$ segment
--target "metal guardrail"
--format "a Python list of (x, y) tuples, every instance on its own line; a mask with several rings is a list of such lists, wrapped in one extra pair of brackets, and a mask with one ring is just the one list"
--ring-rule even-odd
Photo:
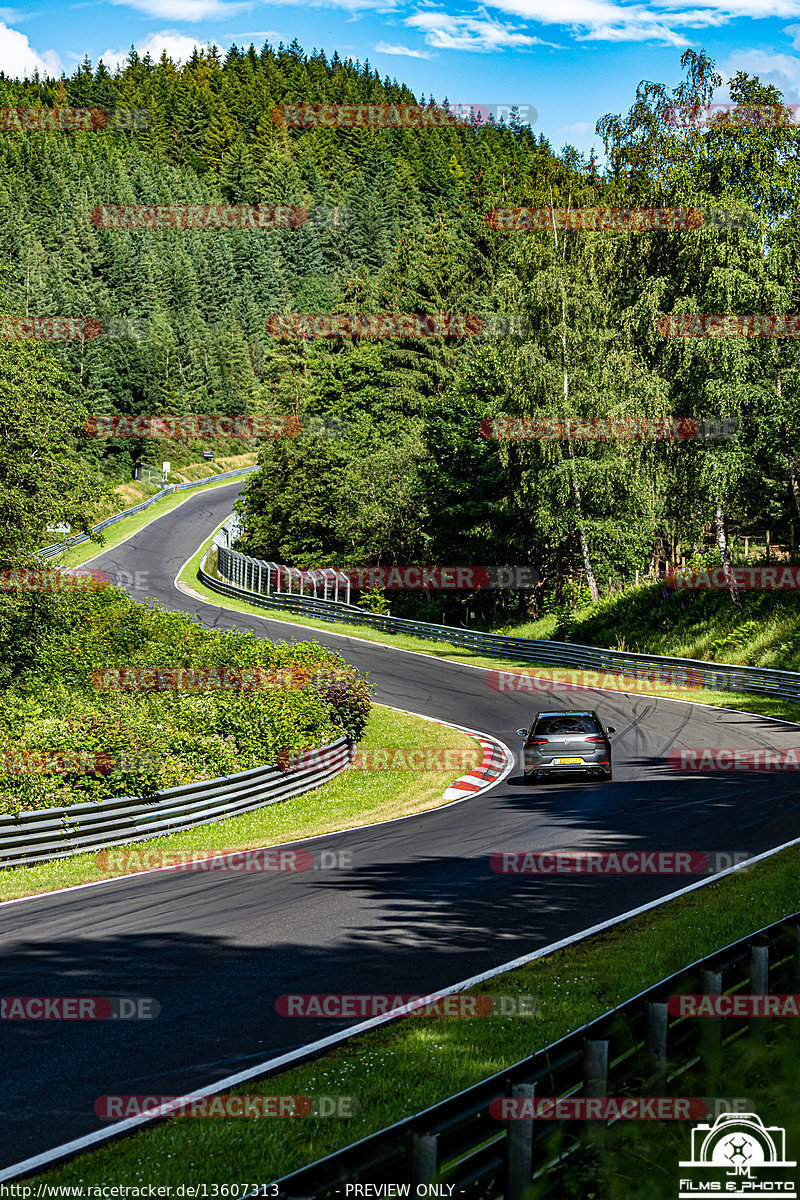
[[(183, 484), (165, 485), (160, 492), (137, 505), (112, 516), (92, 527), (92, 532), (96, 533), (146, 509), (161, 499), (165, 494), (213, 484), (225, 479), (231, 478), (257, 470), (257, 466), (249, 466), (197, 481), (189, 481)], [(38, 558), (50, 558), (66, 549), (82, 544), (90, 540), (89, 535), (84, 533), (71, 536), (65, 540), (37, 550)]]
[(259, 578), (265, 578), (268, 564), (227, 548), (215, 540), (219, 580), (205, 570), (206, 555), (200, 565), (199, 574), (205, 586), (226, 596), (243, 599), (255, 606), (284, 609), (298, 614), (350, 625), (364, 625), (389, 633), (404, 633), (428, 640), (442, 641), (483, 654), (564, 667), (577, 667), (596, 672), (618, 674), (675, 687), (695, 688), (704, 686), (723, 691), (757, 693), (784, 699), (800, 700), (800, 673), (779, 670), (713, 663), (701, 660), (624, 652), (573, 643), (519, 638), (376, 614), (354, 605), (299, 595), (295, 592), (272, 590), (269, 595), (258, 590)]
[(341, 1200), (344, 1184), (411, 1184), (410, 1196), (416, 1185), (435, 1182), (451, 1189), (442, 1193), (470, 1200), (523, 1200), (534, 1183), (537, 1198), (563, 1195), (563, 1170), (580, 1144), (585, 1121), (499, 1121), (490, 1111), (491, 1102), (509, 1098), (600, 1096), (681, 1096), (680, 1088), (698, 1077), (697, 1067), (715, 1059), (716, 1078), (700, 1077), (700, 1087), (717, 1086), (726, 1061), (736, 1055), (742, 1036), (763, 1036), (764, 1018), (671, 1017), (666, 1006), (669, 995), (681, 993), (794, 993), (800, 990), (800, 914), (795, 914), (690, 965), (563, 1038), (476, 1085), (318, 1161), (273, 1181), (280, 1200)]
[(50, 861), (73, 854), (165, 835), (201, 824), (213, 823), (248, 810), (276, 803), (317, 787), (340, 772), (354, 759), (355, 747), (344, 736), (326, 747), (300, 754), (288, 773), (273, 765), (258, 767), (236, 774), (170, 788), (156, 793), (152, 800), (130, 796), (20, 813), (16, 816), (0, 815), (0, 868)]

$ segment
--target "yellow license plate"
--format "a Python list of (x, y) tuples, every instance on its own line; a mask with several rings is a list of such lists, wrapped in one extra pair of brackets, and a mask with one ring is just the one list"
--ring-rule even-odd
[(557, 758), (553, 761), (558, 765), (562, 765), (581, 764), (583, 760), (579, 758), (575, 757), (576, 758)]

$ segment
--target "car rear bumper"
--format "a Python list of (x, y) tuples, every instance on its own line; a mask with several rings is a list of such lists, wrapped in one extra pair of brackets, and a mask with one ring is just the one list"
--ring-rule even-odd
[(558, 764), (550, 762), (526, 762), (524, 766), (524, 773), (527, 778), (535, 776), (544, 777), (566, 774), (610, 775), (612, 771), (611, 760), (595, 761), (585, 760), (580, 764)]

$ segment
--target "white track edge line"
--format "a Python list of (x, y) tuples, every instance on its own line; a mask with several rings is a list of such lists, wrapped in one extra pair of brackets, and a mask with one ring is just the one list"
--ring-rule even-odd
[[(677, 891), (652, 901), (489, 970), (429, 994), (426, 999), (432, 1002), (491, 979), (597, 934), (743, 869), (800, 843), (797, 838), (720, 872), (697, 881)], [(378, 1028), (406, 1014), (403, 1009), (396, 1009), (264, 1062), (178, 1098), (174, 1106), (220, 1094), (228, 1089), (335, 1045), (359, 1034)], [(138, 1115), (116, 1123), (108, 1129), (93, 1132), (0, 1170), (0, 1182), (17, 1177), (157, 1119), (155, 1115)]]
[[(458, 804), (475, 797), (475, 793), (461, 797), (458, 797), (430, 809), (424, 809), (398, 817), (320, 834), (315, 834), (285, 842), (250, 848), (250, 852), (275, 848), (281, 846), (300, 844), (324, 838), (330, 838), (424, 816)], [(0, 916), (6, 907), (15, 904), (24, 903), (69, 892), (73, 892), (115, 883), (122, 880), (139, 878), (161, 872), (174, 871), (181, 869), (178, 865), (170, 865), (125, 874), (36, 893), (28, 896), (19, 897), (0, 902)], [(388, 705), (380, 705), (385, 708), (431, 722), (450, 727), (477, 737), (477, 732), (466, 727)], [(510, 748), (496, 739), (506, 752), (507, 756), (506, 766), (502, 774), (489, 786), (494, 787), (503, 782), (516, 765), (516, 760)], [(121, 844), (136, 846), (136, 842)], [(100, 847), (100, 849), (112, 849), (115, 847)], [(233, 813), (232, 817), (243, 814)], [(209, 855), (209, 859), (219, 856)]]
[[(126, 537), (111, 545), (102, 548), (94, 555), (78, 564), (69, 570), (78, 570), (83, 566), (112, 551), (124, 545), (139, 533), (164, 517), (173, 513), (185, 503), (200, 496), (202, 491), (192, 492), (181, 498), (180, 502), (149, 519), (145, 524), (135, 531), (130, 532)], [(219, 483), (205, 485), (205, 490), (210, 492), (228, 485), (232, 485), (239, 482), (236, 478)], [(212, 537), (217, 530), (212, 531)], [(134, 516), (139, 514), (130, 514)]]
[[(335, 630), (322, 629), (297, 622), (290, 622), (261, 615), (271, 611), (254, 605), (248, 606), (255, 611), (251, 614), (291, 628), (307, 629), (314, 632), (365, 643), (369, 646), (376, 646), (395, 653), (408, 654), (427, 659), (434, 659), (444, 664), (484, 671), (501, 670), (497, 667), (486, 667), (456, 659), (443, 658), (433, 652), (415, 651), (393, 646), (391, 643), (377, 641), (354, 634), (340, 633)], [(664, 702), (692, 705), (719, 712), (731, 712), (750, 717), (800, 728), (800, 722), (739, 709), (697, 701), (651, 694), (627, 692), (614, 688), (593, 687), (585, 685), (587, 690), (613, 694), (630, 698), (638, 696)], [(207, 605), (224, 611), (246, 616), (252, 615), (209, 600), (192, 589), (190, 585), (182, 582), (180, 576), (197, 552), (196, 549), (178, 571), (173, 581), (174, 587), (185, 595), (189, 595)], [(542, 678), (534, 671), (527, 671), (536, 678)], [(517, 668), (511, 668), (515, 674), (524, 673)], [(731, 666), (736, 664), (719, 663), (720, 667)], [(246, 599), (239, 602), (247, 605)], [(560, 669), (556, 664), (553, 669)], [(563, 668), (567, 669), (582, 669), (580, 668)]]

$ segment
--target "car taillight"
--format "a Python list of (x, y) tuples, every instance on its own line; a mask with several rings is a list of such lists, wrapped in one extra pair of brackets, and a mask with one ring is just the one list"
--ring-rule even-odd
[(589, 743), (598, 744), (605, 744), (605, 738), (601, 736), (587, 736), (584, 740)]
[(532, 737), (528, 739), (526, 745), (543, 745), (548, 744), (549, 740), (548, 738), (536, 737)]

